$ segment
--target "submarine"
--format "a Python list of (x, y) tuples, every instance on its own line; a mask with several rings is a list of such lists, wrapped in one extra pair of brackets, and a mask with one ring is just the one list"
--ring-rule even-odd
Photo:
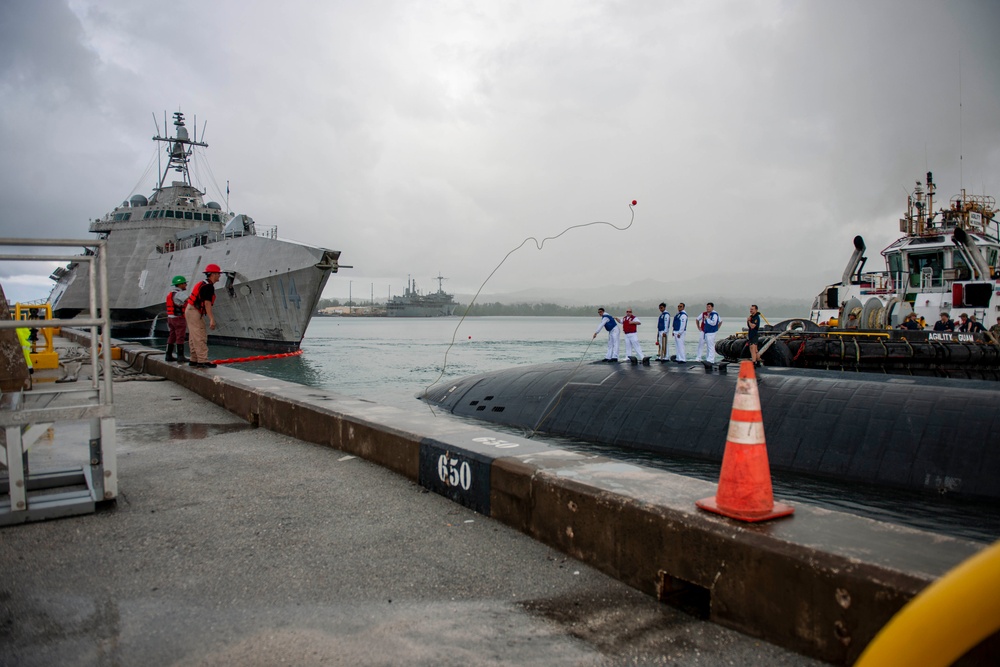
[[(763, 366), (757, 373), (767, 451), (772, 469), (832, 479), (976, 500), (1000, 502), (1000, 387), (996, 382)], [(672, 456), (722, 462), (737, 378), (725, 365), (555, 362), (489, 372), (434, 385), (416, 396), (421, 400), (451, 414), (529, 431)]]

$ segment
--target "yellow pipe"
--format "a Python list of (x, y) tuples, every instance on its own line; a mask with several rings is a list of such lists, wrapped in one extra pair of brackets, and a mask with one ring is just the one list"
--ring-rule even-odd
[(1000, 628), (1000, 541), (965, 561), (926, 588), (899, 611), (880, 631), (855, 663), (855, 667), (880, 667), (884, 665), (920, 665), (924, 667), (945, 667), (952, 664), (974, 646)]

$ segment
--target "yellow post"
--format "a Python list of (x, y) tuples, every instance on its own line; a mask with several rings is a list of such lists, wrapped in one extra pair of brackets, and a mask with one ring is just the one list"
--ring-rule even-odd
[(929, 586), (899, 611), (880, 631), (855, 663), (855, 667), (880, 667), (884, 665), (920, 665), (924, 667), (946, 667), (1000, 628), (1000, 540), (990, 547), (969, 558)]

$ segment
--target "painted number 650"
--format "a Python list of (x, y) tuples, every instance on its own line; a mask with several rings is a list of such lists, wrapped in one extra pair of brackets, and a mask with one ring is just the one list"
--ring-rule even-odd
[(448, 454), (439, 455), (437, 469), (440, 480), (449, 486), (462, 488), (464, 490), (468, 491), (472, 483), (472, 475), (471, 468), (468, 462), (455, 458), (449, 457)]

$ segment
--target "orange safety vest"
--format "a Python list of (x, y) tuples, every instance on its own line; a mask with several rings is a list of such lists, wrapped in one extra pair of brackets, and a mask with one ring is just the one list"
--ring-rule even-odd
[[(199, 297), (200, 292), (202, 287), (209, 283), (203, 280), (197, 283), (192, 290), (188, 299), (186, 305), (196, 307), (202, 315), (206, 314), (205, 304), (204, 306), (205, 299)], [(211, 302), (214, 306), (215, 298), (214, 292), (211, 298)]]
[(179, 309), (179, 314), (173, 298), (173, 294), (180, 293), (172, 290), (166, 295), (166, 310), (168, 317), (173, 317), (183, 315), (187, 305), (187, 300)]

